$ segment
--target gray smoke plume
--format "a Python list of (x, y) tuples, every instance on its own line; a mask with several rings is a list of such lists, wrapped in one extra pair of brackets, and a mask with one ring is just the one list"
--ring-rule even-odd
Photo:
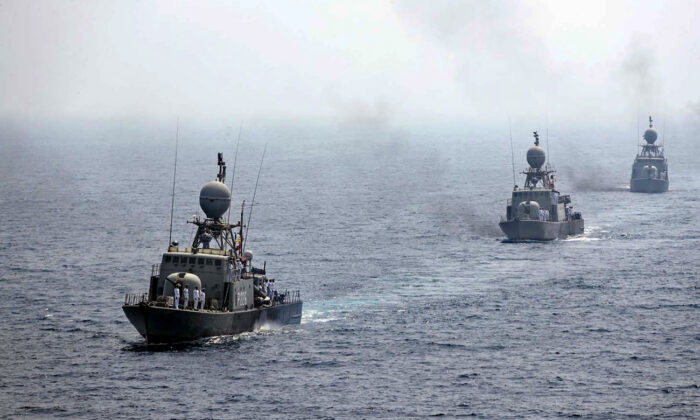
[(699, 125), (700, 125), (700, 101), (695, 101), (697, 102), (692, 102), (688, 104), (688, 108), (690, 116), (691, 119), (694, 124)]
[(502, 124), (510, 113), (514, 123), (544, 119), (577, 125), (592, 117), (615, 124), (643, 101), (645, 106), (660, 98), (685, 112), (687, 103), (699, 100), (700, 86), (690, 69), (697, 68), (700, 51), (697, 0), (654, 2), (592, 0), (583, 4), (562, 1), (472, 0), (404, 0), (388, 2), (361, 0), (349, 2), (212, 1), (144, 2), (126, 0), (35, 2), (4, 0), (0, 6), (0, 117), (31, 128), (48, 121), (104, 122), (174, 120), (177, 116), (205, 127), (230, 119), (355, 124), (370, 127), (454, 123)]
[(360, 99), (352, 100), (344, 99), (337, 96), (331, 96), (329, 101), (333, 109), (336, 109), (336, 118), (341, 125), (345, 125), (362, 127), (383, 128), (387, 127), (391, 121), (395, 111), (395, 107), (382, 97), (376, 97), (373, 101), (359, 100)]
[(567, 167), (563, 169), (564, 175), (568, 184), (572, 185), (572, 191), (577, 192), (595, 192), (618, 191), (624, 191), (629, 188), (622, 186), (625, 180), (620, 178), (605, 166), (593, 163), (588, 163), (584, 171), (579, 168), (575, 169), (571, 167)]
[(658, 108), (660, 95), (660, 80), (656, 73), (657, 60), (654, 51), (643, 43), (640, 39), (636, 39), (631, 41), (627, 49), (625, 58), (620, 67), (620, 80), (624, 86), (632, 108), (641, 107), (646, 110), (653, 106)]
[(395, 9), (407, 28), (414, 32), (418, 32), (449, 51), (449, 59), (455, 70), (454, 76), (462, 87), (462, 93), (470, 104), (470, 109), (477, 111), (488, 109), (503, 111), (504, 103), (515, 109), (526, 106), (532, 106), (534, 102), (545, 102), (546, 98), (532, 92), (544, 92), (553, 85), (549, 72), (547, 50), (541, 39), (529, 25), (537, 11), (520, 2), (501, 0), (485, 2), (476, 0), (468, 1), (447, 0), (438, 2), (404, 1), (395, 3)]

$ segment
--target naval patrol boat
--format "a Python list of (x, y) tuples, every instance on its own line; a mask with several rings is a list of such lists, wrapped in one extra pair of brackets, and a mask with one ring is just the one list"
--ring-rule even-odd
[(649, 116), (649, 128), (644, 132), (643, 137), (646, 143), (640, 145), (641, 151), (635, 158), (632, 169), (630, 184), (630, 191), (635, 192), (658, 193), (668, 191), (669, 182), (667, 161), (663, 152), (663, 145), (656, 145), (655, 143), (658, 137), (657, 131), (653, 128), (653, 121), (651, 116)]
[[(196, 217), (190, 222), (198, 228), (191, 247), (181, 248), (176, 241), (170, 243), (160, 263), (152, 266), (148, 293), (127, 294), (122, 308), (128, 319), (149, 344), (186, 342), (209, 336), (230, 335), (252, 331), (266, 325), (284, 325), (301, 323), (302, 302), (298, 291), (277, 292), (274, 279), (267, 279), (265, 263), (262, 268), (253, 266), (253, 255), (251, 251), (241, 249), (245, 243), (243, 219), (244, 201), (241, 207), (240, 221), (231, 225), (222, 218), (230, 208), (231, 193), (225, 182), (226, 167), (222, 153), (218, 153), (219, 172), (215, 180), (208, 183), (201, 189), (199, 199), (205, 218)], [(204, 302), (194, 307), (192, 298), (195, 290), (205, 292)], [(184, 299), (185, 288), (189, 293), (189, 305)]]
[(499, 226), (506, 235), (509, 241), (547, 241), (583, 233), (584, 227), (584, 221), (579, 212), (573, 212), (570, 195), (562, 195), (555, 189), (553, 172), (556, 172), (547, 164), (543, 170), (546, 159), (545, 151), (539, 146), (539, 137), (537, 131), (533, 132), (535, 140), (534, 146), (527, 151), (527, 162), (531, 166), (521, 173), (526, 175), (524, 188), (520, 188), (515, 184), (512, 194), (512, 198), (507, 201), (506, 217), (502, 217)]

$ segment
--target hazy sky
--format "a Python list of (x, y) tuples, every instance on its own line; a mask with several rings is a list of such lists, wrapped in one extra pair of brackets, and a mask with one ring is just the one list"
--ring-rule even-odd
[(567, 122), (584, 118), (613, 119), (639, 112), (689, 113), (700, 110), (700, 1), (356, 1), (85, 1), (0, 1), (0, 117), (5, 119), (132, 118), (168, 119), (178, 115), (193, 119), (241, 118), (304, 119), (380, 125), (409, 121), (503, 121), (508, 114), (518, 117), (549, 114), (549, 118)]

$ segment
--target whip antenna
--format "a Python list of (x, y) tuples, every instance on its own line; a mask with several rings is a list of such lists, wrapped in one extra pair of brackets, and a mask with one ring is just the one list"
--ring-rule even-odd
[(264, 147), (264, 150), (262, 155), (258, 173), (254, 190), (254, 192), (251, 204), (251, 209), (250, 209), (248, 221), (246, 225), (246, 232), (243, 245), (243, 251), (246, 245), (248, 236), (248, 232), (252, 215), (253, 209), (255, 202), (255, 198), (257, 190), (259, 180), (262, 167), (266, 151), (267, 142)]
[[(234, 183), (236, 166), (237, 160), (237, 156), (239, 148), (240, 141), (242, 128), (242, 125), (240, 125), (239, 128), (238, 138), (236, 146), (236, 151), (234, 157), (234, 161), (232, 173), (231, 185), (230, 189), (232, 194), (233, 194), (233, 187)], [(230, 215), (231, 209), (229, 205), (229, 207), (227, 217), (227, 224), (229, 223), (230, 219)]]
[(173, 182), (172, 189), (171, 208), (170, 223), (168, 248), (172, 243), (172, 234), (173, 218), (174, 208), (175, 188), (177, 165), (178, 148), (179, 136), (179, 115), (177, 118), (176, 133), (176, 137), (175, 154), (174, 163)]
[(665, 140), (666, 122), (666, 116), (664, 113), (663, 120), (663, 127), (661, 139), (661, 146), (664, 146), (665, 148)]
[(639, 153), (637, 151), (638, 143), (640, 139), (639, 130), (639, 110), (637, 109), (636, 115), (637, 113), (636, 131), (637, 135), (636, 136), (634, 148), (635, 154)]
[(513, 175), (513, 180), (514, 188), (516, 185), (515, 167), (514, 162), (514, 152), (513, 147), (512, 130), (510, 117), (510, 115), (508, 119), (509, 125), (510, 142), (511, 150), (512, 169)]
[(551, 158), (549, 146), (548, 129), (548, 117), (549, 115), (547, 111), (546, 118), (546, 136), (547, 154), (547, 158), (548, 166), (552, 167), (551, 166), (550, 161), (551, 163)]

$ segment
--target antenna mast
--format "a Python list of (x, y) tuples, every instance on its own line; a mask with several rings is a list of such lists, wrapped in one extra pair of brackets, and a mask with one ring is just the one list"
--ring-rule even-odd
[(219, 167), (219, 171), (217, 175), (217, 180), (222, 183), (225, 183), (226, 169), (226, 165), (224, 160), (223, 159), (223, 153), (218, 153), (217, 158), (217, 163)]
[[(243, 234), (243, 229), (244, 225), (243, 225), (242, 221), (244, 217), (245, 200), (243, 200), (241, 206), (240, 220), (239, 227), (239, 236), (241, 240), (241, 241), (245, 240), (244, 239)], [(242, 242), (241, 243), (241, 248), (240, 250), (242, 255), (243, 249), (242, 250), (243, 243), (244, 242)]]
[(177, 117), (176, 134), (175, 157), (174, 162), (173, 183), (172, 188), (171, 209), (170, 222), (169, 235), (168, 248), (172, 243), (172, 232), (173, 220), (174, 208), (175, 188), (177, 165), (178, 148), (179, 136), (179, 116)]
[(244, 239), (243, 247), (243, 251), (245, 251), (245, 247), (247, 243), (248, 236), (248, 232), (252, 215), (253, 208), (255, 203), (255, 198), (257, 190), (259, 180), (262, 167), (266, 151), (267, 144), (266, 142), (264, 149), (261, 160), (254, 190), (254, 192), (251, 204), (251, 208), (249, 214), (248, 222), (246, 226), (246, 233)]
[(514, 189), (517, 184), (516, 183), (515, 169), (514, 160), (514, 152), (513, 147), (512, 130), (510, 116), (509, 117), (509, 126), (510, 142), (511, 150), (512, 170), (514, 187)]
[(666, 121), (666, 116), (664, 113), (663, 120), (663, 127), (661, 141), (661, 146), (665, 147), (665, 139)]
[(636, 136), (634, 148), (635, 148), (635, 154), (637, 154), (637, 152), (638, 142), (640, 141), (639, 128), (639, 112), (638, 108), (636, 114), (637, 119), (636, 126)]
[(546, 120), (546, 138), (547, 154), (546, 159), (547, 157), (547, 165), (551, 167), (550, 161), (551, 163), (551, 158), (549, 146), (548, 129), (548, 113), (547, 111)]

